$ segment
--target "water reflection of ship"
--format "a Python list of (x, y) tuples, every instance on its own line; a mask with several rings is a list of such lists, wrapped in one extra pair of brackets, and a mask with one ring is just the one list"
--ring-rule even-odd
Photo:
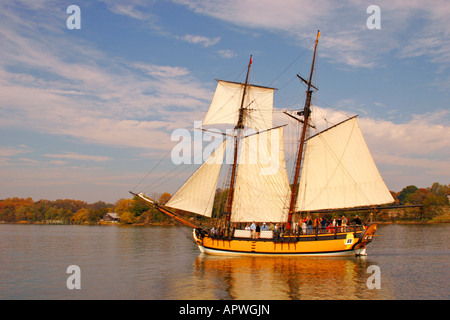
[(369, 263), (366, 259), (356, 259), (348, 257), (306, 258), (299, 259), (295, 257), (252, 257), (248, 256), (226, 257), (201, 254), (195, 261), (194, 268), (197, 277), (214, 282), (217, 292), (226, 292), (228, 296), (219, 296), (220, 299), (253, 300), (285, 300), (336, 299), (384, 299), (385, 291), (367, 289), (366, 281), (368, 277), (367, 270)]

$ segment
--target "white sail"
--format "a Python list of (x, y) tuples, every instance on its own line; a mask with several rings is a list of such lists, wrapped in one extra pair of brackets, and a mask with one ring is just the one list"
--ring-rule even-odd
[(243, 139), (240, 153), (233, 199), (231, 221), (236, 222), (262, 221), (271, 222), (278, 222), (285, 221), (287, 216), (287, 206), (290, 193), (290, 187), (285, 165), (283, 142), (283, 128), (281, 127), (250, 136)]
[[(245, 84), (219, 80), (208, 112), (204, 120), (203, 125), (221, 124), (230, 124), (235, 125), (238, 123), (239, 111)], [(248, 85), (247, 88), (243, 106), (245, 108), (244, 125), (259, 130), (264, 130), (272, 127), (273, 94), (275, 89), (271, 88), (252, 85)]]
[(220, 147), (216, 149), (209, 159), (200, 166), (200, 167), (186, 182), (171, 198), (165, 205), (165, 206), (199, 214), (200, 215), (211, 217), (215, 193), (221, 168), (223, 162), (223, 158), (226, 141), (226, 139)]
[(355, 117), (354, 117), (310, 138), (307, 143), (299, 186), (299, 192), (296, 205), (296, 211), (308, 211), (326, 209), (348, 208), (392, 203), (394, 200), (378, 171), (363, 137)]

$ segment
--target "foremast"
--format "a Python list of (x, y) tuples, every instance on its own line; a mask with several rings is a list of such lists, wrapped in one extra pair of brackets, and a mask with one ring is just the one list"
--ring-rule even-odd
[(250, 60), (247, 68), (247, 72), (245, 81), (243, 91), (239, 112), (238, 121), (235, 127), (236, 134), (234, 138), (234, 147), (233, 164), (231, 173), (229, 193), (227, 201), (226, 212), (226, 222), (228, 223), (231, 218), (231, 210), (233, 201), (235, 181), (236, 179), (236, 173), (238, 158), (238, 154), (239, 142), (242, 137), (242, 130), (244, 129), (244, 125), (245, 109), (244, 104), (245, 98), (247, 91), (249, 75), (252, 62), (252, 56), (250, 56)]
[(311, 68), (308, 80), (303, 79), (301, 76), (297, 75), (307, 86), (306, 97), (304, 108), (302, 112), (304, 117), (298, 152), (297, 155), (295, 169), (293, 184), (290, 201), (288, 213), (287, 230), (291, 230), (292, 218), (294, 213), (298, 192), (300, 171), (302, 164), (303, 153), (305, 144), (306, 136), (309, 124), (309, 120), (311, 111), (310, 107), (311, 103), (312, 92), (311, 88), (317, 89), (312, 83), (312, 79), (314, 68), (315, 63), (318, 40), (320, 35), (320, 31), (318, 31), (316, 40), (314, 50)]

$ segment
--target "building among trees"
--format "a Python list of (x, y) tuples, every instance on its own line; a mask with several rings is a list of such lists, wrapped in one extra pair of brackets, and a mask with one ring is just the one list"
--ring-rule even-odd
[(106, 213), (105, 215), (104, 213), (103, 220), (106, 222), (118, 222), (120, 221), (120, 217), (119, 217), (118, 213)]

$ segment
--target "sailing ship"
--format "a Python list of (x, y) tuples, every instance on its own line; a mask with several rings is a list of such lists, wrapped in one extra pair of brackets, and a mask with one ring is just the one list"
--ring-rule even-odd
[[(355, 116), (313, 135), (309, 134), (311, 126), (311, 97), (316, 87), (312, 81), (320, 30), (316, 38), (309, 78), (298, 77), (307, 87), (304, 108), (293, 117), (300, 122), (301, 130), (296, 155), (293, 180), (290, 184), (287, 172), (283, 144), (284, 126), (272, 127), (272, 117), (274, 88), (250, 84), (248, 80), (252, 61), (250, 56), (245, 83), (219, 80), (203, 125), (232, 124), (234, 128), (232, 137), (225, 140), (171, 198), (166, 204), (160, 205), (142, 193), (130, 193), (152, 204), (160, 211), (193, 228), (193, 238), (202, 253), (220, 255), (330, 256), (341, 256), (366, 255), (366, 245), (373, 240), (377, 229), (377, 223), (336, 225), (329, 230), (320, 229), (318, 224), (304, 232), (294, 221), (294, 217), (304, 217), (320, 213), (355, 208), (366, 208), (394, 202), (391, 194), (379, 173), (364, 139)], [(228, 192), (223, 227), (220, 233), (212, 232), (183, 217), (174, 211), (182, 210), (211, 218), (220, 172), (227, 143), (233, 151), (231, 173), (228, 177)], [(251, 223), (258, 224), (267, 223), (283, 225), (283, 230), (261, 230), (256, 238), (253, 231), (244, 229), (243, 225)], [(245, 128), (253, 128), (253, 134), (246, 134)]]

